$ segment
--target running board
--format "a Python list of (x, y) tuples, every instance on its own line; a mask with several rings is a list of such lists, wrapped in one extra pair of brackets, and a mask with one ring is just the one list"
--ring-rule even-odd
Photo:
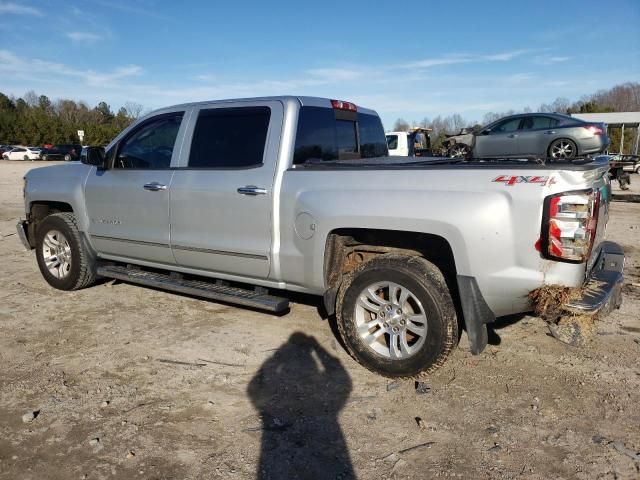
[(145, 271), (136, 267), (132, 268), (114, 265), (106, 265), (97, 267), (97, 274), (101, 276), (156, 288), (244, 306), (279, 313), (288, 310), (289, 300), (285, 298), (264, 294), (265, 289), (257, 288), (256, 291), (227, 286), (222, 282), (216, 283), (198, 280), (185, 280), (181, 275), (160, 273)]

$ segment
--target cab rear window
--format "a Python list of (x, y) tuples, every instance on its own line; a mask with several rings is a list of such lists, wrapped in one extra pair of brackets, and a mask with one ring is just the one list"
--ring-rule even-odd
[(379, 117), (373, 115), (358, 113), (353, 120), (340, 118), (336, 118), (335, 110), (321, 107), (302, 107), (299, 116), (294, 155), (294, 164), (299, 165), (308, 162), (368, 158), (388, 155), (386, 140), (383, 128)]

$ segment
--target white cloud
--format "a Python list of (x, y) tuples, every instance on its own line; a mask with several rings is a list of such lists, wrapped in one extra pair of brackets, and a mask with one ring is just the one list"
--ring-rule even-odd
[(364, 76), (364, 69), (340, 68), (319, 68), (317, 69), (311, 69), (306, 71), (306, 73), (319, 80), (330, 81), (349, 81), (358, 79)]
[(512, 60), (529, 52), (529, 50), (517, 50), (485, 55), (461, 53), (463, 54), (451, 54), (439, 57), (422, 59), (400, 65), (401, 68), (429, 68), (437, 66), (470, 63), (495, 62), (503, 62)]
[(104, 38), (100, 35), (95, 33), (74, 31), (72, 32), (66, 33), (66, 36), (73, 41), (77, 43), (93, 43)]
[(117, 81), (128, 77), (139, 76), (143, 73), (142, 67), (135, 65), (129, 65), (118, 67), (110, 72), (97, 72), (93, 70), (80, 70), (65, 64), (37, 59), (22, 59), (11, 52), (7, 50), (0, 50), (0, 71), (4, 72), (8, 75), (20, 75), (30, 79), (35, 75), (44, 74), (50, 76), (54, 74), (65, 77), (77, 78), (92, 86), (112, 87), (117, 86)]
[(0, 2), (0, 13), (13, 14), (18, 15), (43, 16), (42, 12), (36, 8), (24, 5), (22, 5), (10, 2)]
[(566, 56), (537, 56), (533, 59), (533, 63), (540, 65), (551, 65), (568, 61), (574, 57)]

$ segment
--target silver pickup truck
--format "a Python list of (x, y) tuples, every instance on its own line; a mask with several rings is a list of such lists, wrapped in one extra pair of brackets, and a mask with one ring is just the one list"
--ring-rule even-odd
[(276, 312), (287, 311), (286, 290), (321, 295), (328, 314), (334, 316), (348, 352), (366, 368), (389, 377), (418, 378), (440, 366), (458, 341), (460, 328), (466, 328), (473, 354), (479, 354), (487, 344), (487, 325), (498, 317), (532, 310), (529, 293), (547, 285), (577, 290), (560, 307), (565, 313), (605, 314), (620, 304), (624, 254), (618, 245), (604, 241), (610, 193), (606, 163), (587, 159), (543, 164), (525, 159), (472, 160), (448, 158), (388, 157), (384, 130), (376, 112), (347, 102), (309, 97), (274, 97), (184, 104), (155, 111), (126, 129), (105, 148), (89, 147), (80, 162), (31, 170), (24, 178), (26, 219), (17, 224), (19, 234), (27, 249), (35, 249), (40, 272), (51, 286), (66, 291), (90, 286), (101, 276)]

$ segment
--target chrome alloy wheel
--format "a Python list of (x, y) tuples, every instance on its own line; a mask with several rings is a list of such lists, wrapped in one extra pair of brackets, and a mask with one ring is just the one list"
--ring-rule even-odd
[(70, 244), (64, 235), (60, 231), (52, 230), (45, 234), (42, 247), (43, 258), (48, 271), (55, 277), (59, 279), (67, 278), (71, 271), (71, 267), (72, 257)]
[(561, 159), (572, 158), (575, 154), (574, 150), (574, 146), (571, 142), (564, 140), (556, 140), (552, 145), (550, 151), (552, 158), (557, 158)]
[(449, 156), (453, 158), (462, 158), (466, 156), (468, 151), (467, 147), (461, 146), (456, 146), (451, 149), (449, 153)]
[(419, 351), (425, 341), (427, 333), (427, 320), (424, 308), (416, 296), (404, 286), (391, 282), (379, 282), (370, 285), (361, 291), (356, 304), (354, 314), (357, 332), (364, 343), (375, 352), (381, 356), (395, 360), (402, 360), (410, 357)]

